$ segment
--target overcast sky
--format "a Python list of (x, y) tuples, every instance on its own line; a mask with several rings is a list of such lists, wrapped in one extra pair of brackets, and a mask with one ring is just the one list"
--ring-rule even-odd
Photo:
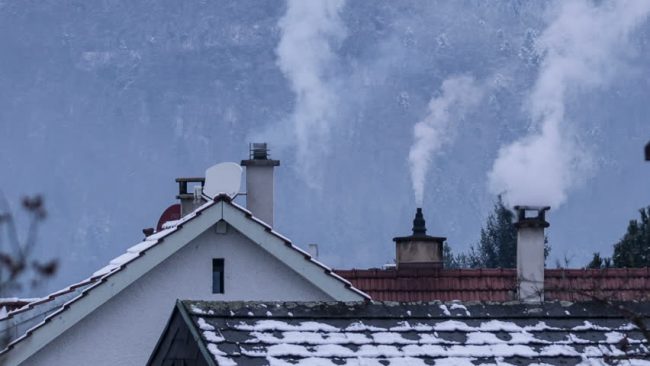
[(447, 237), (454, 252), (465, 251), (478, 240), (481, 226), (499, 192), (512, 204), (548, 204), (554, 207), (549, 215), (550, 267), (566, 256), (576, 268), (586, 264), (595, 250), (607, 255), (639, 208), (650, 205), (650, 164), (643, 161), (643, 147), (650, 138), (650, 49), (647, 1), (398, 1), (58, 1), (50, 0), (31, 2), (9, 0), (0, 3), (0, 189), (17, 212), (21, 195), (43, 193), (50, 216), (40, 230), (39, 256), (62, 258), (61, 273), (43, 292), (84, 278), (142, 239), (142, 228), (154, 226), (161, 212), (175, 201), (177, 176), (201, 176), (208, 167), (221, 161), (239, 161), (247, 156), (249, 141), (269, 141), (273, 158), (282, 160), (276, 176), (276, 229), (302, 247), (318, 242), (323, 262), (338, 268), (378, 267), (394, 258), (393, 237), (408, 234), (416, 206), (423, 206), (430, 234)]

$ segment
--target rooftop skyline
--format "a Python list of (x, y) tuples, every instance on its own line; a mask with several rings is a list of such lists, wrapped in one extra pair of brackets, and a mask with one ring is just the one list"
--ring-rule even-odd
[[(48, 1), (36, 3), (9, 1), (0, 4), (0, 157), (0, 189), (20, 219), (19, 197), (42, 192), (49, 215), (39, 231), (39, 256), (61, 258), (60, 275), (31, 296), (83, 279), (142, 238), (142, 228), (154, 226), (163, 210), (175, 201), (177, 176), (202, 176), (207, 168), (219, 162), (246, 159), (250, 142), (269, 142), (271, 157), (282, 162), (276, 170), (275, 229), (300, 246), (318, 243), (322, 261), (335, 268), (378, 267), (394, 258), (393, 237), (409, 235), (415, 207), (423, 207), (429, 236), (445, 236), (456, 253), (478, 242), (480, 231), (498, 193), (510, 194), (514, 204), (550, 204), (548, 237), (552, 249), (547, 266), (567, 257), (574, 268), (586, 265), (595, 250), (608, 256), (637, 210), (650, 204), (650, 166), (644, 159), (644, 147), (650, 135), (648, 95), (650, 85), (647, 11), (641, 2), (500, 2), (496, 4), (414, 1), (400, 3), (336, 1), (322, 6), (280, 1), (252, 1), (173, 4), (136, 1), (93, 4)], [(528, 158), (521, 169), (516, 156)]]

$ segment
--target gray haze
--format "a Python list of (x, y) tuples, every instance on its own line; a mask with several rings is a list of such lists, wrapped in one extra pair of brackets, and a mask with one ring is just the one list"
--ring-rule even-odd
[[(431, 101), (443, 98), (443, 81), (458, 75), (469, 75), (483, 87), (482, 97), (453, 126), (452, 136), (428, 163), (423, 205), (430, 234), (447, 236), (454, 251), (463, 251), (478, 240), (480, 228), (495, 198), (487, 180), (501, 149), (532, 134), (530, 98), (543, 75), (546, 51), (539, 39), (557, 19), (561, 3), (520, 1), (348, 1), (314, 9), (313, 22), (299, 23), (304, 8), (288, 11), (285, 1), (10, 1), (0, 1), (0, 188), (16, 210), (22, 194), (44, 193), (50, 216), (41, 229), (39, 255), (61, 257), (62, 271), (42, 292), (84, 278), (142, 238), (141, 228), (154, 226), (162, 210), (175, 201), (175, 177), (201, 175), (208, 166), (221, 161), (238, 161), (247, 156), (247, 143), (253, 138), (274, 141), (273, 157), (283, 161), (276, 174), (276, 229), (301, 246), (318, 242), (324, 263), (340, 268), (379, 266), (393, 259), (392, 237), (409, 232), (415, 208), (409, 160), (416, 123), (428, 119)], [(574, 266), (583, 266), (595, 250), (610, 254), (612, 244), (623, 234), (628, 220), (637, 217), (637, 209), (650, 203), (650, 165), (642, 160), (642, 148), (650, 137), (650, 94), (650, 23), (636, 18), (633, 30), (619, 25), (626, 41), (606, 48), (617, 56), (596, 66), (606, 81), (581, 85), (563, 95), (563, 119), (571, 122), (572, 140), (590, 159), (589, 175), (566, 191), (562, 206), (550, 214), (551, 266), (557, 258), (570, 257)], [(294, 49), (282, 43), (311, 23), (320, 30), (307, 31), (320, 49)], [(301, 131), (312, 138), (293, 142), (300, 130), (278, 136), (277, 129), (295, 126), (300, 115), (307, 115), (318, 129)], [(621, 19), (606, 16), (585, 24), (603, 28)], [(580, 42), (598, 42), (599, 28), (581, 34)], [(326, 93), (326, 103), (314, 105), (320, 93)], [(301, 51), (313, 64), (300, 63)], [(579, 6), (591, 7), (593, 3), (582, 1)]]

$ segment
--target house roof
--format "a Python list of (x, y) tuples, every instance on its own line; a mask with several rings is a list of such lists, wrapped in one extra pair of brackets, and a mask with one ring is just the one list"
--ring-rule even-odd
[[(435, 300), (448, 301), (454, 300), (469, 301), (510, 301), (515, 299), (517, 282), (515, 269), (402, 269), (396, 270), (368, 269), (336, 270), (336, 273), (349, 280), (356, 287), (369, 294), (376, 301), (431, 301)], [(545, 269), (545, 299), (552, 300), (584, 301), (596, 298), (611, 299), (622, 301), (635, 300), (650, 300), (650, 268), (623, 269), (612, 268), (608, 269)]]
[(0, 298), (0, 309), (4, 308), (4, 311), (12, 311), (20, 308), (30, 303), (40, 300), (40, 298), (20, 298), (12, 297), (10, 298)]
[[(0, 320), (0, 330), (11, 336), (8, 346), (0, 352), (0, 365), (4, 362), (17, 364), (23, 361), (89, 314), (101, 305), (219, 221), (223, 220), (289, 267), (332, 298), (347, 301), (368, 300), (369, 296), (353, 287), (349, 282), (336, 274), (328, 267), (317, 261), (306, 252), (293, 245), (290, 240), (282, 236), (265, 223), (253, 216), (251, 212), (233, 202), (229, 196), (219, 195), (184, 217), (128, 249), (125, 253), (110, 261), (108, 265), (95, 272), (89, 279), (39, 300), (39, 307), (29, 305), (8, 314)], [(25, 322), (20, 316), (24, 312), (29, 312), (29, 322)], [(23, 331), (19, 331), (26, 324), (34, 325)], [(65, 299), (56, 303), (56, 299)], [(68, 297), (60, 297), (65, 293)]]
[[(204, 359), (202, 364), (213, 365), (465, 365), (500, 364), (508, 365), (553, 364), (610, 364), (620, 359), (640, 364), (649, 358), (648, 339), (637, 325), (650, 326), (650, 303), (631, 302), (620, 304), (597, 302), (570, 303), (566, 302), (551, 302), (535, 305), (516, 303), (466, 303), (454, 302), (406, 303), (384, 302), (330, 303), (284, 303), (183, 301), (177, 303), (175, 314), (180, 313), (191, 331)], [(152, 354), (152, 360), (167, 353), (161, 341)]]
[(13, 308), (9, 308), (7, 313), (0, 315), (0, 335), (1, 339), (10, 342), (18, 338), (26, 333), (30, 329), (42, 322), (46, 317), (56, 311), (66, 303), (79, 296), (84, 290), (97, 282), (101, 277), (94, 276), (74, 284), (41, 298), (20, 302), (21, 305)]

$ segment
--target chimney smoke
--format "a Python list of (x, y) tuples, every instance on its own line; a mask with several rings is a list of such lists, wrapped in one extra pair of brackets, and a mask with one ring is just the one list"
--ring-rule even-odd
[(577, 129), (571, 125), (567, 117), (567, 101), (574, 95), (608, 87), (611, 82), (617, 80), (619, 71), (627, 69), (622, 63), (622, 56), (628, 54), (629, 41), (634, 30), (646, 22), (650, 9), (650, 2), (644, 1), (559, 1), (552, 13), (555, 17), (535, 42), (538, 55), (543, 56), (536, 81), (531, 91), (526, 105), (532, 132), (518, 140), (501, 147), (488, 175), (490, 191), (495, 194), (505, 193), (504, 198), (507, 203), (526, 202), (536, 204), (549, 204), (556, 208), (565, 202), (570, 191), (592, 175), (595, 163), (588, 149), (583, 146), (582, 139)]
[(290, 86), (296, 97), (293, 113), (288, 119), (294, 131), (281, 131), (286, 133), (278, 137), (280, 141), (288, 139), (286, 134), (293, 132), (297, 157), (297, 170), (308, 185), (312, 188), (320, 188), (324, 172), (318, 161), (322, 160), (329, 152), (330, 131), (338, 108), (338, 95), (334, 81), (335, 72), (338, 61), (336, 50), (338, 46), (348, 35), (341, 14), (345, 4), (345, 0), (288, 0), (285, 13), (278, 23), (281, 38), (276, 49), (277, 65), (288, 80)]
[(414, 142), (410, 149), (408, 158), (410, 167), (412, 184), (414, 192), (416, 204), (421, 205), (424, 200), (425, 183), (430, 162), (441, 149), (452, 142), (456, 124), (463, 116), (467, 109), (473, 107), (479, 103), (483, 94), (482, 87), (470, 76), (463, 75), (449, 78), (442, 83), (440, 95), (431, 99), (428, 105), (428, 113), (423, 119), (415, 124), (413, 131)]

